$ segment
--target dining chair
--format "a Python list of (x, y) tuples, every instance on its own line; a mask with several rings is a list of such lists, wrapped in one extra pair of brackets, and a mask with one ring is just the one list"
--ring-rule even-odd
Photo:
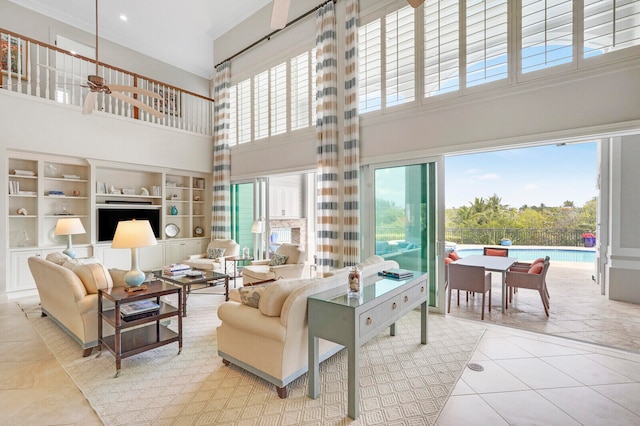
[[(543, 258), (539, 258), (531, 262), (515, 262), (509, 269), (509, 271), (518, 272), (528, 272), (531, 268), (533, 266), (539, 263), (542, 263), (551, 259), (548, 255)], [(513, 298), (513, 293), (517, 292), (517, 288), (509, 288), (509, 302), (511, 302)], [(550, 296), (545, 281), (545, 291), (547, 300), (550, 300)], [(549, 302), (547, 305), (549, 306)]]
[(509, 253), (509, 249), (507, 248), (499, 247), (501, 248), (491, 247), (484, 247), (483, 252), (484, 256), (495, 256), (508, 257)]
[[(546, 275), (548, 271), (550, 263), (548, 257), (544, 261), (544, 262), (533, 265), (527, 272), (517, 271), (507, 271), (505, 281), (508, 289), (513, 289), (517, 288), (537, 290), (540, 295), (546, 316), (549, 317), (549, 298), (547, 297), (548, 293), (546, 286)], [(509, 299), (508, 297), (506, 307), (508, 308)]]
[[(452, 290), (464, 290), (462, 291), (482, 293), (482, 312), (481, 317), (484, 321), (485, 303), (485, 296), (488, 291), (489, 297), (488, 309), (491, 313), (491, 273), (486, 273), (484, 267), (476, 266), (461, 265), (454, 262), (448, 265), (448, 287), (449, 291), (448, 296), (448, 313), (450, 313), (451, 297)], [(460, 305), (459, 291), (458, 291), (457, 304)]]

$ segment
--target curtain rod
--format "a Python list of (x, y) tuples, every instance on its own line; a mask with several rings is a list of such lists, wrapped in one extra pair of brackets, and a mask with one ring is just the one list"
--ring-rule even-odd
[(286, 24), (284, 28), (273, 31), (267, 35), (251, 44), (228, 58), (217, 64), (214, 68), (216, 68), (220, 65), (235, 58), (251, 49), (262, 42), (270, 40), (271, 37), (276, 34), (310, 15), (330, 2), (337, 3), (337, 0), (329, 0), (322, 3), (310, 10), (299, 16), (290, 22)]

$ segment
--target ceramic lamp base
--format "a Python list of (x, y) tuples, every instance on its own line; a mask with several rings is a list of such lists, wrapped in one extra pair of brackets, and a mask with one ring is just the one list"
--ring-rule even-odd
[(137, 287), (141, 285), (144, 282), (145, 278), (145, 273), (139, 270), (130, 270), (125, 276), (124, 280), (126, 284), (130, 286)]

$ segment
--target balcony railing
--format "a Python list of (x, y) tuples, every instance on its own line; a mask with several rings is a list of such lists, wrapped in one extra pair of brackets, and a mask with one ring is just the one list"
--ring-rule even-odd
[[(2, 56), (1, 68), (2, 72), (1, 88), (3, 89), (82, 108), (87, 93), (86, 76), (95, 74), (97, 61), (8, 31), (0, 28), (0, 40)], [(100, 62), (98, 66), (98, 75), (104, 78), (107, 84), (113, 84), (139, 87), (157, 93), (163, 99), (157, 99), (142, 95), (135, 95), (134, 97), (164, 114), (163, 118), (156, 117), (119, 99), (100, 93), (96, 99), (95, 110), (120, 116), (205, 135), (212, 135), (212, 122), (213, 100), (143, 76), (120, 69)]]

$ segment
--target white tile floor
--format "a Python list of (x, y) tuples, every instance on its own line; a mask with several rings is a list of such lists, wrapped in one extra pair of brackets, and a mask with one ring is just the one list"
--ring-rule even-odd
[(439, 426), (460, 425), (640, 425), (640, 354), (495, 325), (487, 324), (487, 329), (470, 361), (485, 368), (480, 372), (466, 368), (437, 420)]

